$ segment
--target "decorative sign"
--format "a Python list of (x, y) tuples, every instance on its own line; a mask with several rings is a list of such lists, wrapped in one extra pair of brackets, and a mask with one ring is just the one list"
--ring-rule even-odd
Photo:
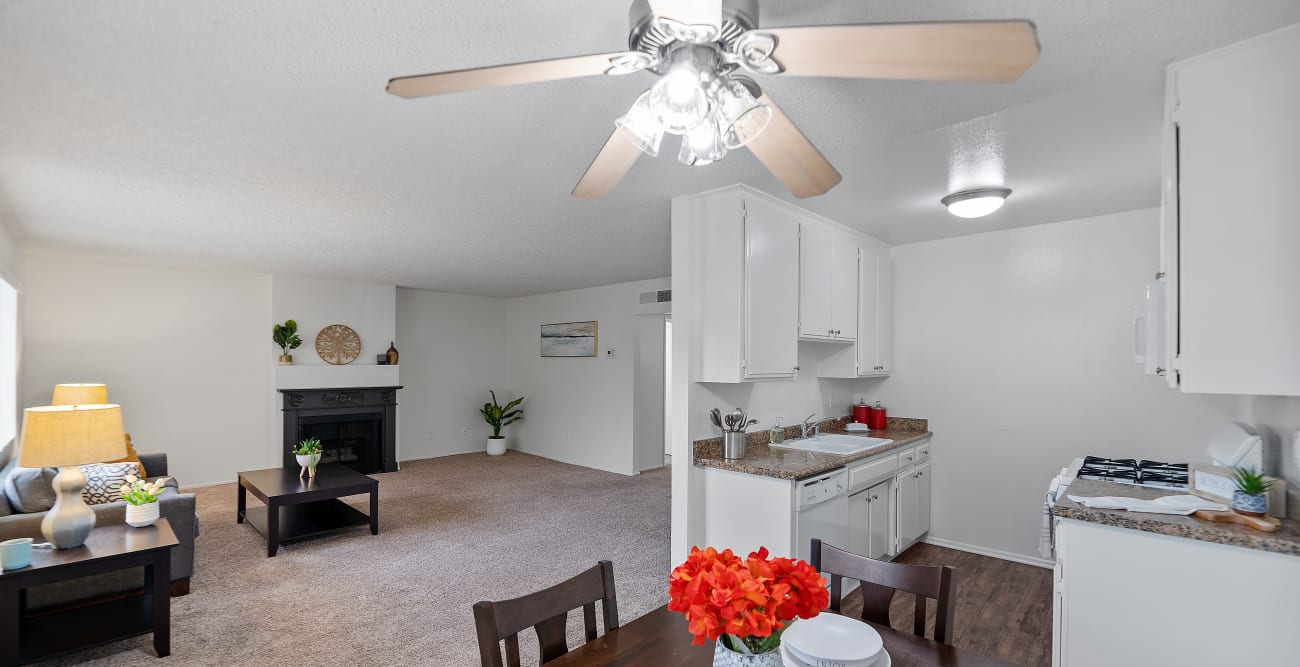
[(541, 325), (541, 357), (596, 357), (598, 321), (578, 322)]
[(349, 327), (339, 324), (333, 324), (322, 329), (318, 334), (315, 340), (316, 351), (325, 362), (335, 365), (342, 365), (350, 363), (359, 356), (361, 348), (359, 336)]
[(1227, 468), (1194, 463), (1189, 465), (1189, 492), (1199, 497), (1227, 504), (1231, 504), (1233, 492), (1236, 488), (1233, 471)]

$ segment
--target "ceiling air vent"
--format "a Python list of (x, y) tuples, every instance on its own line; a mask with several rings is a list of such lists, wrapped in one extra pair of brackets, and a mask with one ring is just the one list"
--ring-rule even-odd
[(672, 290), (659, 290), (657, 291), (649, 291), (640, 293), (639, 303), (643, 305), (659, 303), (671, 303)]

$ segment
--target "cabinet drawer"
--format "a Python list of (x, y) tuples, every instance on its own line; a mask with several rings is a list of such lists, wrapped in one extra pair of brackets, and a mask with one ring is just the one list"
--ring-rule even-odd
[(890, 454), (878, 459), (849, 469), (849, 484), (850, 492), (863, 487), (881, 478), (889, 475), (899, 468), (899, 460), (897, 454)]
[(926, 442), (925, 444), (920, 445), (915, 448), (915, 463), (920, 464), (930, 460), (930, 443)]
[[(910, 467), (920, 462), (917, 453), (917, 448), (910, 448), (902, 451), (898, 454), (899, 460), (898, 467), (903, 468)], [(926, 456), (928, 457), (928, 447)]]

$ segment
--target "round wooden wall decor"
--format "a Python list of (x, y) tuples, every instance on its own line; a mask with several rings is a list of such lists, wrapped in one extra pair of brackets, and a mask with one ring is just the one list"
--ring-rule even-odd
[(350, 363), (359, 356), (361, 349), (360, 339), (356, 332), (349, 327), (339, 324), (333, 324), (322, 329), (318, 334), (315, 340), (316, 353), (326, 362), (334, 365), (342, 365)]

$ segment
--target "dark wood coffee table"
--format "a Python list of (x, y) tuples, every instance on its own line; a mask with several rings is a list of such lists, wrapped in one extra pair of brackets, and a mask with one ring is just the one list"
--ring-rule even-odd
[[(34, 549), (29, 567), (0, 573), (0, 665), (17, 665), (152, 632), (155, 650), (160, 658), (170, 654), (170, 569), (171, 549), (179, 543), (167, 520), (159, 519), (154, 525), (136, 529), (122, 524), (100, 526), (93, 529), (82, 546), (68, 549)], [(116, 597), (107, 601), (29, 617), (26, 608), (26, 590), (30, 587), (142, 566), (145, 574), (143, 594)]]
[[(300, 477), (298, 468), (276, 468), (239, 473), (237, 524), (246, 521), (267, 538), (267, 555), (274, 558), (281, 544), (368, 524), (372, 535), (378, 535), (378, 481), (337, 463), (318, 466), (316, 478)], [(370, 495), (370, 508), (368, 516), (338, 498), (366, 493)], [(247, 495), (249, 491), (266, 506), (247, 509)]]

